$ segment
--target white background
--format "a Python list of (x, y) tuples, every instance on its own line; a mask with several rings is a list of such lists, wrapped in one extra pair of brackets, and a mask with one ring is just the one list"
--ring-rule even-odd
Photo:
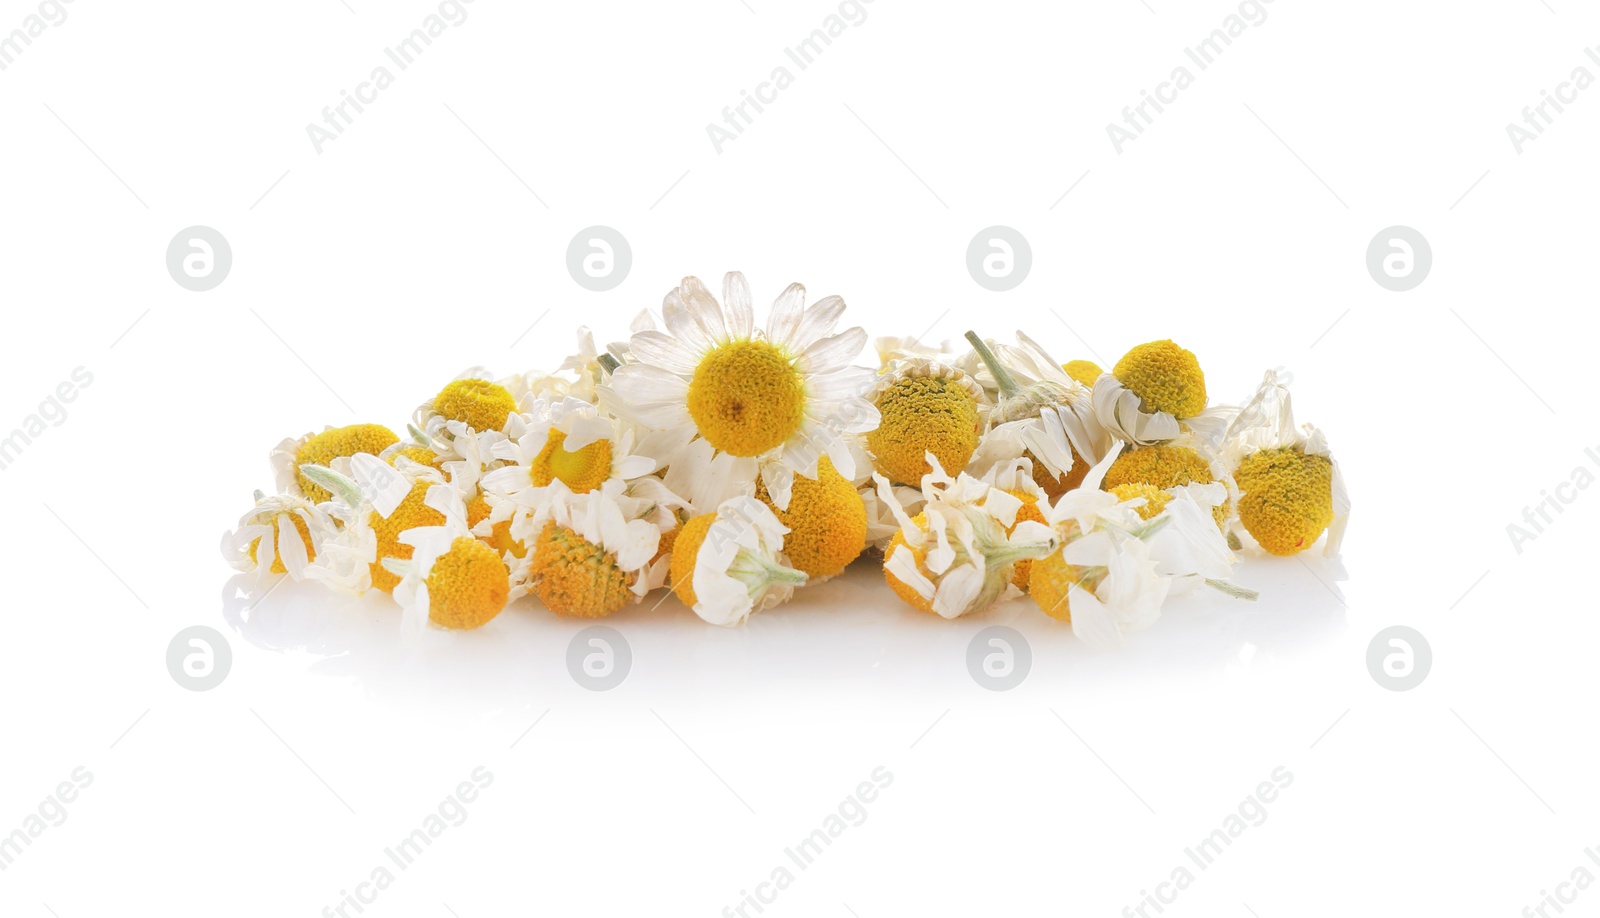
[[(321, 915), (480, 765), (494, 782), (366, 913), (465, 918), (538, 913), (719, 915), (742, 900), (879, 765), (894, 782), (767, 910), (768, 915), (1123, 914), (1281, 765), (1294, 782), (1167, 910), (1170, 915), (1519, 914), (1588, 861), (1600, 808), (1592, 777), (1594, 488), (1518, 552), (1506, 526), (1595, 460), (1593, 262), (1600, 91), (1588, 90), (1519, 154), (1504, 127), (1584, 64), (1600, 18), (1574, 1), (1277, 3), (1119, 156), (1104, 130), (1236, 7), (1226, 3), (876, 3), (719, 155), (705, 132), (836, 7), (825, 2), (530, 4), (480, 0), (319, 155), (305, 132), (436, 5), (320, 0), (258, 5), (79, 1), (0, 74), (4, 360), (0, 362), (0, 430), (10, 431), (80, 365), (94, 375), (67, 413), (0, 474), (8, 625), (0, 645), (0, 834), (12, 831), (80, 764), (95, 780), (0, 877), (0, 913), (15, 915)], [(362, 420), (396, 425), (462, 367), (554, 368), (583, 322), (611, 341), (685, 273), (716, 283), (727, 269), (745, 270), (762, 303), (797, 279), (876, 335), (1033, 334), (1058, 356), (1112, 362), (1133, 343), (1170, 336), (1200, 355), (1215, 400), (1242, 400), (1269, 366), (1292, 369), (1297, 413), (1327, 430), (1356, 502), (1341, 572), (1319, 558), (1246, 560), (1238, 576), (1262, 601), (1186, 600), (1119, 651), (1094, 654), (1025, 600), (954, 623), (898, 607), (872, 570), (858, 570), (732, 632), (704, 626), (673, 600), (613, 617), (634, 648), (632, 676), (608, 694), (579, 689), (562, 662), (576, 625), (522, 605), (479, 632), (405, 652), (390, 607), (286, 587), (246, 613), (233, 603), (216, 539), (271, 481), (265, 454), (283, 436)], [(979, 627), (1003, 622), (1031, 639), (1034, 674), (1014, 692), (988, 693), (966, 675), (965, 647)], [(966, 244), (991, 224), (1014, 226), (1032, 241), (1033, 271), (1015, 291), (987, 293), (966, 274)], [(205, 294), (180, 289), (163, 265), (168, 240), (195, 223), (216, 227), (233, 245), (232, 275)], [(593, 223), (617, 227), (633, 244), (632, 273), (606, 294), (582, 290), (565, 271), (568, 240)], [(1396, 223), (1416, 227), (1433, 245), (1432, 274), (1406, 294), (1381, 289), (1363, 264), (1373, 234)], [(217, 690), (191, 694), (166, 674), (166, 644), (193, 623), (228, 635), (234, 670)], [(1436, 662), (1420, 688), (1390, 693), (1366, 673), (1367, 642), (1392, 623), (1422, 630)], [(3, 0), (0, 33), (17, 27), (37, 5)]]

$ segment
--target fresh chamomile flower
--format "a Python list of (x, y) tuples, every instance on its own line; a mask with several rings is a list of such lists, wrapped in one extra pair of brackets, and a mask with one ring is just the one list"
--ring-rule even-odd
[[(454, 458), (454, 430), (462, 427), (473, 432), (503, 431), (519, 409), (517, 396), (502, 382), (491, 381), (489, 372), (480, 367), (473, 367), (464, 371), (440, 390), (433, 398), (417, 407), (413, 414), (412, 424), (422, 432), (442, 458)], [(454, 429), (449, 425), (453, 422), (459, 426)]]
[(931, 452), (945, 469), (965, 469), (977, 448), (986, 398), (982, 386), (962, 371), (922, 356), (895, 360), (880, 373), (869, 397), (881, 416), (877, 427), (866, 434), (866, 445), (873, 458), (873, 466), (896, 483), (917, 484), (931, 470), (924, 457)]
[(1296, 429), (1288, 387), (1290, 376), (1269, 369), (1253, 398), (1242, 408), (1224, 436), (1224, 460), (1229, 466), (1238, 492), (1237, 511), (1239, 522), (1264, 550), (1275, 555), (1294, 555), (1312, 546), (1326, 529), (1325, 556), (1338, 555), (1351, 504), (1344, 480), (1323, 433), (1309, 424)]
[(1098, 379), (1104, 373), (1099, 365), (1089, 360), (1078, 359), (1069, 361), (1061, 366), (1067, 375), (1087, 388), (1092, 389)]
[(1152, 445), (1177, 438), (1186, 427), (1210, 428), (1215, 425), (1207, 417), (1207, 396), (1204, 375), (1194, 354), (1168, 339), (1139, 345), (1131, 349), (1093, 387), (1093, 408), (1102, 425), (1118, 438), (1136, 446)]
[(968, 331), (976, 362), (995, 387), (995, 406), (988, 414), (989, 425), (969, 466), (976, 475), (1020, 455), (1030, 459), (1035, 480), (1052, 499), (1079, 486), (1090, 468), (1110, 447), (1110, 438), (1094, 416), (1089, 391), (1066, 374), (1060, 364), (1024, 333), (1018, 331), (1016, 347), (988, 342)]
[(477, 538), (468, 529), (465, 506), (457, 489), (450, 484), (432, 484), (427, 487), (423, 503), (442, 518), (442, 524), (409, 528), (399, 534), (399, 542), (412, 550), (409, 558), (383, 557), (380, 564), (388, 574), (400, 578), (392, 593), (403, 612), (402, 625), (408, 633), (420, 632), (429, 624), (445, 629), (466, 630), (481, 627), (505, 609), (510, 597), (510, 572), (499, 554)]
[(791, 566), (782, 549), (787, 530), (767, 504), (750, 497), (734, 497), (721, 504), (716, 511), (691, 518), (676, 536), (667, 580), (677, 597), (707, 623), (725, 626), (741, 625), (752, 613), (767, 610), (790, 599), (795, 588), (807, 583), (807, 575)]
[(1225, 581), (1234, 559), (1211, 516), (1211, 502), (1225, 499), (1225, 489), (1215, 484), (1200, 495), (1185, 489), (1172, 489), (1162, 509), (1146, 520), (1140, 512), (1147, 497), (1141, 494), (1127, 499), (1113, 491), (1101, 490), (1104, 475), (1115, 461), (1118, 446), (1089, 473), (1083, 487), (1064, 496), (1045, 512), (1046, 520), (1061, 542), (1061, 549), (1033, 562), (1029, 593), (1048, 616), (1071, 623), (1075, 634), (1097, 648), (1117, 644), (1126, 633), (1146, 628), (1158, 618), (1163, 604), (1176, 585), (1182, 590), (1204, 583), (1242, 599), (1256, 596)]
[(657, 457), (671, 467), (680, 448), (698, 437), (719, 452), (742, 458), (761, 458), (760, 474), (776, 505), (787, 507), (794, 473), (815, 477), (819, 458), (827, 453), (841, 473), (854, 477), (843, 439), (876, 428), (879, 414), (863, 397), (875, 378), (872, 369), (850, 365), (867, 341), (860, 327), (833, 333), (845, 306), (835, 295), (806, 307), (804, 287), (793, 283), (775, 300), (765, 330), (755, 327), (748, 284), (742, 274), (731, 271), (725, 278), (721, 305), (697, 278), (689, 277), (665, 297), (661, 313), (668, 331), (641, 331), (630, 338), (631, 361), (617, 368), (600, 390), (601, 402), (621, 418), (669, 435), (677, 447)]
[(337, 532), (332, 519), (316, 505), (305, 498), (287, 494), (269, 497), (256, 490), (255, 506), (240, 519), (237, 529), (223, 534), (222, 554), (237, 571), (256, 574), (259, 581), (271, 575), (288, 574), (294, 581), (305, 579), (307, 567), (316, 560), (320, 546)]
[(901, 525), (884, 556), (885, 580), (897, 595), (913, 607), (950, 619), (983, 610), (1017, 592), (1012, 582), (1015, 562), (1043, 557), (1056, 549), (1058, 542), (1051, 530), (1040, 523), (1016, 520), (1022, 501), (963, 472), (951, 479), (931, 455), (927, 458), (932, 470), (923, 480), (922, 491), (926, 503), (916, 517), (909, 516), (895, 498), (890, 481), (880, 474), (875, 476), (883, 502), (889, 506)]
[(308, 568), (308, 576), (342, 592), (363, 593), (372, 588), (391, 593), (401, 578), (382, 566), (384, 558), (409, 560), (414, 547), (401, 541), (400, 534), (412, 528), (446, 525), (444, 516), (427, 502), (428, 488), (444, 482), (441, 473), (402, 459), (393, 467), (371, 455), (359, 454), (337, 464), (345, 470), (308, 464), (300, 470), (311, 480), (334, 494), (328, 512), (342, 524), (337, 536), (325, 542), (319, 559)]
[(778, 508), (762, 485), (757, 487), (756, 496), (772, 510), (780, 522), (790, 530), (783, 538), (783, 549), (793, 567), (807, 574), (812, 583), (821, 582), (840, 573), (861, 554), (866, 544), (867, 519), (865, 504), (855, 486), (837, 471), (828, 456), (820, 458), (816, 479), (798, 475), (794, 477), (791, 499), (786, 509)]
[(357, 424), (340, 427), (327, 427), (320, 433), (310, 433), (298, 438), (286, 438), (272, 450), (270, 458), (279, 492), (307, 498), (316, 504), (330, 499), (330, 492), (304, 477), (299, 470), (303, 464), (328, 465), (334, 460), (363, 453), (379, 455), (399, 441), (399, 437), (389, 428), (376, 424)]
[(625, 495), (621, 479), (611, 479), (599, 488), (576, 494), (558, 479), (547, 491), (548, 504), (539, 532), (528, 536), (515, 524), (512, 531), (532, 544), (530, 552), (512, 569), (513, 595), (534, 592), (551, 612), (567, 617), (596, 618), (612, 614), (665, 582), (667, 562), (657, 556), (662, 529), (647, 517), (651, 504)]

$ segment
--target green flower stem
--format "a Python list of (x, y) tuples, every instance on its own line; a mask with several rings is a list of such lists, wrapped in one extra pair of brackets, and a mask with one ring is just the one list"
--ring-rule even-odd
[(1021, 388), (1014, 378), (984, 341), (974, 331), (968, 330), (964, 336), (972, 345), (975, 351), (989, 370), (1001, 392), (1004, 398), (1013, 398), (1021, 393)]

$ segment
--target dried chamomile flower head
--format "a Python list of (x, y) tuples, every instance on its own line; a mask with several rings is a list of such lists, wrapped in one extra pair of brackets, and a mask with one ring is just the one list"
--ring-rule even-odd
[(1224, 436), (1224, 456), (1238, 491), (1237, 508), (1238, 521), (1263, 549), (1274, 555), (1294, 555), (1312, 546), (1326, 529), (1325, 556), (1338, 554), (1351, 505), (1341, 472), (1330, 452), (1324, 434), (1309, 424), (1296, 429), (1288, 389), (1289, 375), (1268, 370), (1255, 396), (1242, 408)]
[(649, 506), (625, 495), (621, 481), (614, 479), (602, 487), (577, 495), (558, 481), (550, 486), (548, 512), (537, 535), (532, 537), (533, 549), (512, 573), (517, 595), (534, 592), (550, 611), (565, 617), (596, 618), (610, 615), (664, 583), (666, 563), (657, 557), (662, 528), (642, 515)]
[[(1024, 457), (1018, 457), (1010, 461), (995, 464), (982, 478), (984, 482), (1018, 500), (1020, 504), (1013, 523), (1006, 528), (1008, 536), (1013, 534), (1017, 524), (1024, 522), (1046, 523), (1042, 508), (1048, 508), (1049, 497), (1034, 477), (1032, 461)], [(1031, 573), (1032, 559), (1024, 559), (1014, 563), (1012, 582), (1020, 591), (1027, 592)]]
[(1104, 372), (1095, 362), (1087, 360), (1080, 359), (1069, 361), (1061, 366), (1067, 375), (1087, 388), (1092, 390), (1098, 379)]
[(304, 498), (288, 494), (269, 497), (256, 490), (255, 506), (240, 519), (237, 529), (223, 534), (222, 554), (236, 570), (256, 575), (258, 582), (272, 575), (288, 574), (295, 581), (304, 580), (307, 567), (316, 559), (319, 547), (337, 532), (332, 519), (316, 505)]
[(964, 469), (977, 449), (985, 399), (983, 388), (965, 372), (926, 358), (909, 358), (895, 361), (881, 372), (870, 396), (880, 415), (879, 426), (866, 434), (866, 446), (872, 456), (875, 469), (900, 484), (917, 484), (930, 470), (924, 455), (934, 453), (943, 468)]
[(464, 371), (441, 389), (435, 397), (417, 407), (412, 422), (431, 442), (434, 449), (443, 459), (456, 458), (452, 448), (457, 430), (464, 429), (474, 433), (506, 430), (508, 423), (518, 412), (518, 399), (506, 384), (514, 381), (491, 382), (489, 372), (478, 366)]
[(1254, 594), (1226, 582), (1234, 558), (1212, 518), (1212, 502), (1226, 499), (1223, 486), (1212, 484), (1199, 494), (1185, 488), (1171, 490), (1160, 510), (1146, 518), (1140, 511), (1148, 499), (1143, 493), (1127, 499), (1114, 492), (1101, 490), (1102, 477), (1114, 460), (1116, 450), (1091, 471), (1084, 487), (1062, 497), (1044, 515), (1061, 542), (1061, 549), (1033, 563), (1030, 579), (1030, 594), (1048, 616), (1072, 623), (1075, 635), (1097, 647), (1116, 645), (1126, 633), (1147, 627), (1158, 618), (1167, 595), (1204, 583), (1239, 598), (1254, 598)]
[(821, 582), (842, 572), (865, 549), (867, 521), (865, 504), (855, 486), (835, 469), (830, 459), (825, 456), (820, 459), (816, 478), (795, 475), (790, 503), (786, 509), (779, 509), (768, 494), (764, 486), (758, 486), (756, 496), (771, 509), (780, 522), (789, 529), (783, 540), (783, 549), (793, 567), (807, 574), (811, 583)]
[[(620, 418), (650, 429), (670, 433), (679, 445), (703, 438), (717, 451), (745, 458), (763, 457), (759, 473), (778, 507), (787, 507), (793, 474), (815, 475), (818, 460), (825, 452), (846, 477), (848, 452), (841, 444), (844, 438), (871, 430), (878, 424), (878, 411), (863, 398), (875, 375), (871, 369), (850, 365), (867, 341), (861, 328), (833, 332), (845, 306), (839, 297), (829, 297), (806, 307), (804, 287), (793, 283), (775, 300), (765, 330), (755, 327), (748, 284), (742, 274), (731, 272), (725, 278), (721, 305), (697, 278), (689, 277), (667, 295), (661, 309), (667, 332), (641, 331), (630, 338), (631, 361), (617, 368), (600, 388), (601, 403)], [(676, 448), (670, 448), (666, 465), (677, 463)]]
[(895, 514), (901, 525), (884, 556), (885, 580), (899, 597), (914, 607), (949, 619), (980, 611), (1017, 593), (1012, 583), (1015, 562), (1049, 555), (1059, 545), (1053, 533), (1038, 522), (1018, 522), (1017, 515), (1023, 502), (1001, 490), (963, 473), (954, 478), (945, 474), (933, 456), (928, 458), (932, 470), (923, 480), (924, 509), (913, 518), (899, 504), (887, 478), (875, 475), (881, 499)]
[(401, 579), (381, 564), (384, 559), (410, 560), (413, 547), (399, 540), (402, 532), (413, 528), (445, 525), (444, 516), (426, 502), (429, 487), (444, 483), (440, 473), (402, 459), (397, 469), (369, 454), (359, 454), (342, 463), (346, 471), (309, 464), (300, 469), (309, 479), (331, 492), (334, 498), (327, 506), (331, 515), (342, 524), (337, 536), (325, 542), (320, 558), (308, 568), (308, 576), (342, 592), (360, 593), (372, 588), (391, 593)]
[(377, 424), (356, 424), (342, 427), (327, 427), (322, 432), (283, 440), (273, 450), (270, 457), (279, 492), (306, 497), (315, 504), (330, 500), (329, 492), (308, 479), (298, 471), (303, 464), (329, 465), (337, 458), (346, 458), (363, 453), (379, 455), (399, 441), (399, 437), (388, 428)]
[(670, 560), (669, 582), (674, 593), (703, 620), (728, 627), (744, 623), (751, 613), (769, 609), (790, 599), (795, 588), (807, 583), (807, 575), (791, 566), (782, 549), (787, 530), (766, 504), (751, 497), (734, 497), (722, 504), (716, 511), (691, 518), (677, 534)]
[(502, 612), (510, 598), (509, 570), (499, 554), (472, 535), (467, 526), (466, 509), (458, 491), (449, 484), (432, 484), (427, 488), (424, 503), (444, 520), (442, 524), (411, 528), (400, 533), (399, 542), (412, 550), (409, 558), (386, 557), (380, 562), (386, 573), (399, 578), (392, 595), (403, 610), (403, 626), (408, 633), (417, 633), (429, 625), (448, 630), (467, 630), (481, 627)]
[(1060, 364), (1024, 333), (1018, 331), (1016, 347), (981, 340), (974, 332), (967, 332), (977, 361), (996, 387), (995, 404), (988, 417), (989, 426), (969, 466), (977, 475), (1020, 454), (1031, 460), (1035, 481), (1052, 499), (1079, 486), (1086, 472), (1110, 447), (1110, 438), (1094, 415), (1089, 391), (1065, 373)]
[(1160, 513), (1172, 496), (1165, 490), (1150, 484), (1140, 483), (1125, 483), (1106, 488), (1122, 502), (1139, 502), (1131, 504), (1141, 519), (1148, 520)]
[(1216, 480), (1210, 461), (1192, 446), (1170, 443), (1139, 447), (1122, 452), (1109, 468), (1104, 478), (1104, 488), (1110, 490), (1129, 484), (1149, 485), (1161, 489), (1194, 483), (1210, 483)]
[(1094, 385), (1093, 402), (1096, 416), (1113, 435), (1136, 446), (1152, 445), (1174, 439), (1183, 431), (1180, 422), (1202, 417), (1208, 406), (1203, 372), (1193, 354), (1168, 339), (1137, 345), (1121, 358), (1109, 373), (1102, 376)]

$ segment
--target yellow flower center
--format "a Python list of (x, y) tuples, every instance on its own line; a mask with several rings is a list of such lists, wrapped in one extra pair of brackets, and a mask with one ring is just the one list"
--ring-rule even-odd
[(398, 457), (403, 456), (417, 463), (435, 468), (441, 468), (438, 455), (430, 448), (418, 446), (410, 446), (402, 449), (390, 458), (390, 465), (394, 464), (394, 459)]
[(977, 447), (979, 419), (977, 402), (959, 381), (943, 377), (907, 376), (885, 389), (876, 402), (881, 415), (880, 426), (867, 434), (866, 441), (876, 469), (895, 482), (915, 486), (931, 471), (924, 455), (931, 450), (944, 470), (952, 474), (966, 467)]
[(1171, 499), (1171, 495), (1162, 489), (1146, 483), (1125, 483), (1109, 489), (1121, 502), (1141, 498), (1146, 502), (1134, 509), (1142, 520), (1149, 520), (1158, 515)]
[[(1022, 502), (1012, 526), (1007, 528), (1007, 536), (1011, 535), (1019, 524), (1025, 521), (1031, 521), (1043, 524), (1047, 521), (1038, 506), (1037, 498), (1028, 492), (1020, 490), (1007, 490), (1006, 493), (1018, 499)], [(1017, 588), (1024, 592), (1028, 591), (1033, 560), (1025, 558), (1014, 562), (1012, 581)]]
[(1083, 385), (1092, 389), (1102, 372), (1101, 368), (1092, 361), (1079, 359), (1070, 361), (1062, 365), (1063, 370), (1069, 377)]
[(807, 574), (814, 581), (831, 577), (843, 571), (865, 549), (866, 517), (864, 500), (854, 486), (836, 471), (830, 460), (825, 456), (820, 459), (817, 479), (812, 479), (799, 475), (794, 477), (789, 508), (781, 512), (772, 501), (763, 483), (758, 485), (757, 495), (791, 531), (783, 537), (783, 550), (793, 567)]
[(1161, 340), (1136, 346), (1121, 358), (1112, 370), (1112, 375), (1128, 389), (1140, 397), (1144, 409), (1149, 412), (1165, 412), (1180, 420), (1196, 416), (1205, 410), (1207, 398), (1204, 375), (1194, 354), (1169, 340)]
[(380, 562), (386, 557), (407, 560), (413, 558), (413, 546), (400, 542), (398, 536), (404, 531), (415, 527), (445, 525), (444, 515), (425, 505), (425, 497), (431, 482), (420, 480), (413, 484), (407, 495), (386, 520), (373, 510), (368, 519), (377, 539), (377, 559), (370, 567), (373, 587), (384, 592), (392, 593), (400, 578), (386, 570)]
[[(518, 558), (525, 556), (526, 550), (524, 543), (513, 538), (510, 532), (512, 520), (508, 518), (492, 525), (491, 536), (479, 538), (501, 555), (508, 551)], [(468, 526), (473, 527), (491, 515), (492, 509), (483, 495), (479, 494), (466, 504)]]
[(495, 383), (479, 379), (462, 379), (447, 384), (434, 399), (433, 409), (448, 420), (458, 421), (475, 431), (502, 430), (508, 417), (517, 407), (516, 402), (509, 391)]
[(571, 530), (551, 522), (546, 525), (537, 540), (530, 570), (534, 591), (549, 610), (561, 616), (588, 618), (604, 617), (621, 609), (632, 598), (631, 588), (637, 577), (637, 572), (624, 572), (615, 564), (615, 555), (590, 542)]
[(1029, 584), (1029, 593), (1046, 615), (1064, 622), (1071, 622), (1068, 599), (1070, 587), (1079, 582), (1082, 575), (1081, 569), (1065, 562), (1063, 551), (1059, 550), (1032, 563)]
[(699, 431), (716, 449), (738, 456), (757, 456), (785, 442), (802, 427), (806, 398), (802, 377), (788, 355), (780, 348), (766, 341), (745, 339), (722, 344), (706, 354), (694, 372), (688, 391), (687, 408)]
[(363, 453), (376, 455), (399, 440), (398, 436), (384, 426), (376, 424), (357, 424), (327, 430), (312, 436), (301, 445), (296, 454), (297, 480), (308, 499), (317, 504), (332, 498), (329, 492), (311, 481), (298, 471), (298, 466), (305, 464), (330, 465), (335, 458), (348, 457)]
[[(897, 552), (910, 552), (917, 571), (929, 580), (937, 584), (939, 578), (926, 567), (927, 547), (909, 545), (902, 531), (897, 530), (884, 554), (886, 561)], [(910, 605), (925, 612), (934, 613), (932, 598), (923, 596), (918, 589), (895, 576), (886, 565), (884, 571), (886, 582), (897, 596)], [(952, 539), (952, 545), (956, 553), (956, 563), (962, 563), (968, 557), (963, 547)], [(914, 525), (925, 532), (927, 525), (927, 513), (918, 513), (912, 520)]]
[(509, 571), (495, 550), (474, 538), (460, 537), (455, 540), (448, 551), (436, 559), (426, 579), (430, 602), (429, 614), (432, 621), (446, 628), (459, 629), (477, 628), (492, 619), (506, 607), (509, 591)]
[(682, 524), (673, 542), (673, 549), (669, 567), (669, 586), (684, 604), (692, 608), (698, 602), (693, 587), (693, 574), (699, 549), (707, 536), (710, 527), (717, 519), (715, 512), (695, 517)]
[(1206, 484), (1214, 481), (1209, 465), (1196, 451), (1188, 447), (1165, 445), (1155, 445), (1128, 450), (1118, 457), (1107, 471), (1102, 487), (1109, 492), (1125, 484), (1140, 484), (1149, 485), (1159, 490), (1193, 483)]
[(599, 488), (610, 476), (613, 454), (611, 440), (599, 439), (575, 451), (567, 451), (563, 445), (567, 434), (557, 429), (551, 429), (546, 443), (534, 460), (530, 471), (531, 479), (536, 486), (544, 487), (559, 479), (574, 493), (585, 493)]
[(1279, 556), (1293, 555), (1311, 546), (1332, 521), (1332, 462), (1326, 457), (1306, 454), (1296, 446), (1259, 451), (1243, 460), (1235, 474), (1235, 480), (1242, 493), (1238, 503), (1239, 519), (1246, 529), (1266, 551)]
[(1046, 492), (1046, 496), (1052, 500), (1079, 486), (1086, 477), (1090, 469), (1089, 465), (1069, 443), (1073, 464), (1066, 474), (1059, 477), (1052, 475), (1047, 467), (1029, 450), (1024, 450), (1023, 455), (1029, 459), (1032, 464), (1031, 475), (1036, 485)]

